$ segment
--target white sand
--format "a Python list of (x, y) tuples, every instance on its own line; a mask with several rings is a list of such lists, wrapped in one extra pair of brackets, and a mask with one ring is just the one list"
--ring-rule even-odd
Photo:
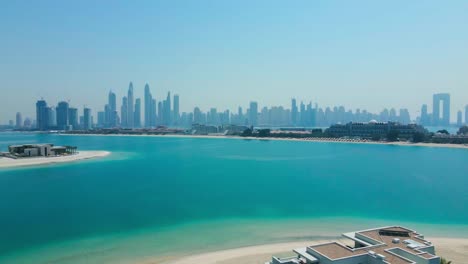
[(22, 167), (29, 166), (33, 166), (49, 164), (60, 163), (72, 162), (76, 161), (108, 156), (111, 153), (107, 151), (81, 151), (74, 155), (67, 156), (51, 157), (41, 157), (23, 158), (15, 159), (0, 157), (0, 168)]
[[(211, 252), (182, 257), (170, 257), (149, 259), (144, 261), (136, 262), (138, 264), (154, 264), (158, 263), (171, 264), (190, 264), (197, 263), (212, 264), (216, 263), (229, 264), (262, 264), (271, 260), (271, 256), (294, 256), (293, 249), (331, 241), (333, 240), (315, 240), (317, 241), (295, 242), (263, 245), (247, 247)], [(429, 238), (434, 244), (436, 248), (436, 254), (449, 260), (452, 260), (453, 263), (468, 263), (468, 239), (456, 238)]]

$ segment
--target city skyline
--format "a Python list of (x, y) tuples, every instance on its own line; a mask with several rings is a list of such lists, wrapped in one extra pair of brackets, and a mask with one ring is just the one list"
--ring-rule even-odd
[[(235, 110), (239, 104), (247, 108), (250, 101), (256, 101), (263, 105), (289, 106), (291, 99), (318, 102), (324, 106), (342, 105), (349, 109), (364, 108), (372, 112), (379, 112), (384, 107), (407, 108), (412, 116), (419, 112), (422, 104), (430, 104), (431, 95), (443, 92), (452, 94), (451, 103), (452, 107), (451, 122), (456, 122), (456, 111), (463, 109), (468, 101), (467, 77), (464, 69), (468, 68), (468, 37), (464, 34), (467, 17), (468, 4), (462, 0), (445, 3), (434, 1), (414, 2), (398, 1), (360, 5), (331, 1), (322, 3), (305, 1), (286, 4), (280, 1), (179, 3), (151, 1), (135, 4), (82, 2), (71, 4), (44, 1), (40, 4), (9, 2), (4, 4), (5, 15), (0, 18), (0, 32), (4, 41), (0, 44), (2, 91), (0, 98), (0, 124), (14, 120), (17, 106), (43, 97), (54, 104), (69, 99), (74, 106), (98, 109), (103, 104), (101, 95), (111, 89), (118, 94), (119, 100), (127, 90), (128, 80), (134, 80), (135, 96), (144, 102), (141, 88), (147, 81), (153, 88), (153, 97), (164, 98), (167, 91), (178, 92), (184, 99), (180, 111), (190, 111), (196, 106), (206, 110), (212, 107)], [(29, 106), (22, 114), (31, 118), (34, 114), (34, 107)], [(126, 16), (136, 18), (123, 20)]]

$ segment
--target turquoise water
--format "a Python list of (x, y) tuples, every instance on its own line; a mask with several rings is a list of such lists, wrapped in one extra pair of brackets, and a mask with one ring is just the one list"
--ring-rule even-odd
[(456, 149), (332, 143), (160, 137), (135, 137), (71, 136), (0, 133), (0, 150), (5, 151), (9, 144), (40, 142), (75, 145), (81, 149), (113, 151), (107, 158), (66, 164), (16, 169), (0, 170), (0, 263), (104, 263), (119, 260), (119, 263), (155, 256), (171, 256), (214, 249), (335, 235), (353, 228), (367, 228), (375, 225), (406, 224), (423, 231), (428, 235), (468, 237), (468, 149)]

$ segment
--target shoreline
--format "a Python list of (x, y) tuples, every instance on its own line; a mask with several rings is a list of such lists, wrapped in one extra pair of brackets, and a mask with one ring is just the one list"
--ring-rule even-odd
[(0, 157), (0, 169), (7, 168), (14, 168), (35, 166), (55, 164), (58, 163), (67, 163), (103, 157), (105, 157), (111, 154), (111, 152), (105, 151), (81, 151), (74, 155), (67, 156), (47, 157), (36, 157), (15, 159), (4, 157)]
[(468, 149), (468, 144), (453, 144), (431, 143), (421, 143), (399, 142), (389, 142), (367, 141), (354, 141), (341, 139), (321, 138), (288, 138), (266, 137), (261, 138), (257, 137), (226, 136), (208, 135), (176, 135), (178, 134), (156, 135), (140, 134), (136, 135), (128, 134), (56, 134), (62, 136), (95, 136), (126, 137), (157, 137), (180, 138), (196, 138), (219, 139), (227, 139), (248, 140), (271, 141), (282, 141), (305, 142), (333, 143), (356, 144), (366, 144), (377, 145), (398, 146), (423, 147), (445, 148)]
[[(302, 241), (279, 243), (267, 244), (213, 251), (182, 256), (151, 257), (143, 261), (129, 262), (135, 264), (187, 264), (198, 263), (213, 264), (217, 263), (230, 264), (262, 264), (270, 260), (273, 255), (283, 257), (296, 255), (292, 249), (323, 243), (334, 241), (346, 243), (345, 239), (341, 238), (339, 239)], [(431, 237), (427, 239), (434, 243), (437, 256), (450, 260), (455, 263), (465, 263), (468, 259), (468, 238)]]

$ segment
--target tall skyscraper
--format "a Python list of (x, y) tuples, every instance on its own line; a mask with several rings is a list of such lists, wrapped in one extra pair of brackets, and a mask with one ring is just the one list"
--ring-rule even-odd
[(139, 128), (141, 127), (141, 99), (139, 98), (138, 97), (135, 101), (134, 118), (134, 127)]
[(155, 127), (156, 127), (157, 121), (157, 104), (155, 99), (153, 98), (151, 101), (151, 107), (150, 112), (151, 110), (150, 116), (151, 114), (151, 120), (150, 126)]
[(57, 119), (56, 110), (52, 107), (48, 107), (47, 112), (48, 110), (48, 124), (49, 128), (56, 128), (57, 126)]
[(68, 102), (62, 101), (63, 102), (59, 102), (56, 108), (57, 126), (58, 129), (61, 130), (66, 130), (68, 126), (69, 122), (69, 117), (68, 119), (69, 111), (69, 106)]
[[(450, 124), (450, 94), (446, 93), (441, 93), (439, 94), (434, 94), (433, 97), (433, 125), (438, 126), (449, 126)], [(443, 103), (442, 112), (442, 117), (440, 114), (440, 105), (441, 101)]]
[(117, 125), (117, 109), (116, 98), (116, 94), (111, 91), (110, 90), (108, 97), (108, 109), (106, 113), (107, 120), (106, 125), (109, 127), (116, 127)]
[(460, 127), (463, 125), (462, 112), (463, 111), (458, 111), (457, 114), (457, 126)]
[(38, 130), (47, 130), (48, 128), (48, 122), (49, 124), (48, 117), (47, 104), (45, 100), (38, 100), (36, 104), (36, 125)]
[(128, 99), (127, 116), (127, 125), (129, 128), (133, 128), (134, 126), (134, 101), (133, 88), (133, 84), (134, 83), (130, 82), (128, 92), (127, 101)]
[(19, 112), (17, 112), (16, 115), (16, 128), (20, 128), (23, 127), (23, 121), (22, 114)]
[(178, 125), (180, 116), (179, 109), (179, 95), (175, 94), (174, 96), (173, 109), (173, 124)]
[(253, 126), (255, 126), (257, 125), (258, 111), (258, 106), (257, 102), (250, 102), (249, 115), (249, 124)]
[(154, 116), (153, 118), (153, 113), (152, 109), (154, 108), (153, 103), (153, 99), (151, 94), (149, 85), (147, 84), (145, 85), (144, 100), (144, 113), (145, 127), (150, 127), (154, 125), (153, 122)]
[(296, 126), (297, 124), (297, 120), (298, 110), (296, 102), (296, 99), (293, 98), (291, 101), (291, 121), (293, 126)]
[(69, 108), (68, 117), (69, 121), (69, 125), (71, 125), (74, 130), (78, 129), (79, 125), (78, 120), (79, 122), (78, 115), (78, 109), (76, 108)]
[(164, 124), (164, 100), (162, 103), (161, 100), (158, 104), (157, 111), (158, 109), (157, 124), (159, 125)]
[(91, 109), (89, 108), (84, 108), (83, 113), (83, 128), (84, 130), (88, 130), (92, 129), (92, 122)]
[[(106, 122), (106, 117), (105, 119), (106, 112), (104, 111), (99, 111), (97, 114), (97, 126), (101, 128), (105, 126)], [(106, 105), (106, 108), (108, 108), (108, 105)]]
[(171, 99), (170, 92), (168, 92), (167, 97), (163, 104), (164, 110), (163, 108), (164, 117), (163, 121), (164, 125), (170, 126), (172, 124), (171, 121), (172, 121), (171, 118)]
[(465, 108), (465, 124), (468, 125), (468, 105), (466, 105)]
[(420, 124), (424, 126), (430, 125), (430, 120), (428, 112), (428, 108), (426, 104), (423, 104), (421, 110)]
[(125, 95), (122, 99), (121, 114), (121, 126), (125, 128), (128, 127), (128, 101), (126, 96)]

